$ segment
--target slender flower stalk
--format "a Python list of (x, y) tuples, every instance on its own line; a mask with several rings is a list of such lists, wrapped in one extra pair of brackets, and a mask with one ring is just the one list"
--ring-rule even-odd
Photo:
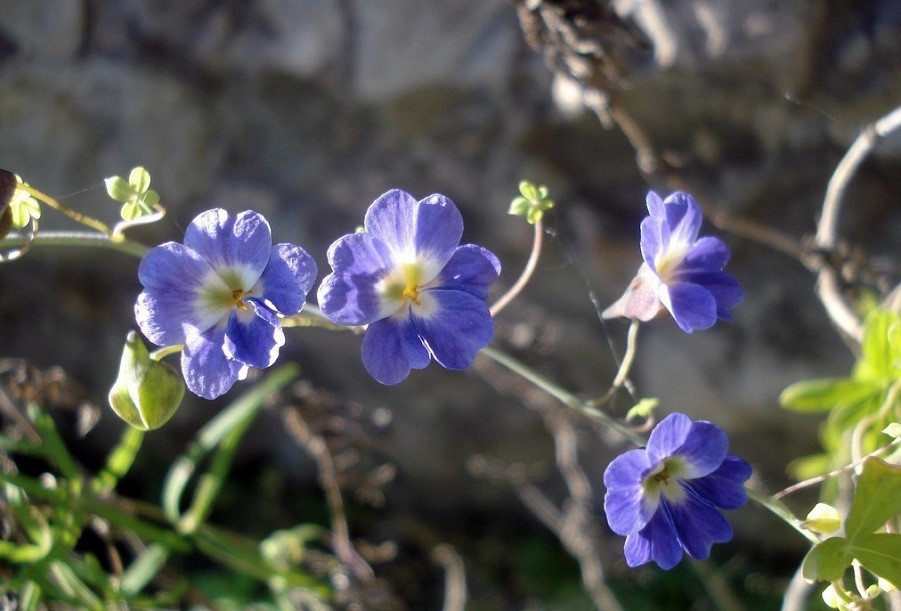
[(502, 296), (491, 306), (490, 311), (492, 317), (497, 316), (524, 288), (528, 283), (536, 268), (541, 253), (543, 241), (543, 223), (541, 218), (538, 218), (534, 224), (534, 231), (533, 246), (525, 266), (520, 276), (507, 292)]
[(624, 438), (639, 446), (644, 445), (645, 440), (618, 421), (589, 403), (581, 400), (570, 392), (555, 384), (542, 375), (506, 353), (492, 346), (486, 346), (480, 353), (519, 375), (537, 387), (546, 392), (568, 407), (582, 413), (603, 425), (614, 430)]
[(83, 214), (65, 206), (54, 198), (24, 183), (18, 183), (17, 188), (26, 192), (77, 222), (92, 228), (105, 235), (110, 236), (110, 228), (103, 222), (87, 215)]
[(637, 351), (637, 336), (640, 325), (640, 321), (636, 320), (632, 320), (627, 335), (627, 346), (617, 372), (611, 385), (607, 392), (601, 397), (591, 402), (591, 405), (596, 407), (602, 405), (611, 399), (620, 388), (627, 383), (629, 374)]
[[(63, 231), (43, 231), (33, 236), (30, 241), (36, 246), (65, 247), (78, 247), (97, 248), (118, 251), (139, 258), (143, 257), (150, 249), (145, 245), (135, 241), (124, 238), (118, 241), (112, 240), (109, 235), (91, 232)], [(22, 247), (30, 239), (20, 236), (8, 236), (0, 242), (0, 246)]]

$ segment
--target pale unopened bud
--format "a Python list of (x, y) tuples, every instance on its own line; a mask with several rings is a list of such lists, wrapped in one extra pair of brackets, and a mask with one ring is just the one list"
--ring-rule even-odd
[(803, 527), (817, 533), (826, 535), (835, 533), (841, 528), (842, 522), (841, 516), (837, 510), (828, 504), (821, 503), (817, 503), (802, 523)]
[(148, 350), (135, 331), (130, 331), (127, 337), (122, 356), (118, 377), (109, 394), (109, 402), (114, 411), (131, 426), (143, 430), (153, 430), (165, 424), (176, 412), (184, 396), (185, 386), (180, 374), (170, 364), (151, 359)]

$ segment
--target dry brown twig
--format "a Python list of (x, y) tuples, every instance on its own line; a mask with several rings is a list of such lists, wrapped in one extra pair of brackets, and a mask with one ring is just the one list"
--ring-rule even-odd
[[(814, 239), (814, 246), (821, 252), (830, 252), (838, 248), (838, 220), (845, 194), (857, 170), (866, 157), (873, 151), (879, 141), (901, 127), (901, 105), (877, 120), (865, 126), (837, 166), (828, 184), (819, 221)], [(841, 331), (859, 343), (862, 339), (862, 324), (859, 316), (843, 295), (841, 283), (838, 273), (831, 265), (821, 264), (818, 271), (817, 293), (831, 319)]]

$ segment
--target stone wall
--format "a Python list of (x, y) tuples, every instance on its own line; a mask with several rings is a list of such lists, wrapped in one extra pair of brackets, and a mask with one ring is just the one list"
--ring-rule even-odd
[[(1, 0), (0, 17), (0, 165), (84, 212), (112, 219), (117, 211), (105, 197), (101, 180), (140, 164), (147, 166), (170, 214), (162, 223), (134, 234), (152, 244), (178, 238), (195, 213), (212, 206), (259, 210), (272, 220), (276, 240), (300, 242), (325, 266), (328, 243), (359, 224), (366, 206), (383, 191), (396, 186), (420, 196), (440, 191), (458, 202), (467, 223), (465, 239), (490, 246), (503, 260), (502, 284), (512, 284), (528, 252), (530, 230), (505, 214), (520, 177), (549, 185), (558, 204), (546, 257), (527, 295), (498, 319), (499, 336), (523, 349), (524, 358), (579, 394), (601, 394), (616, 368), (607, 341), (622, 351), (625, 325), (599, 322), (589, 294), (608, 304), (621, 290), (638, 264), (637, 232), (647, 186), (636, 167), (634, 153), (620, 131), (604, 129), (522, 39), (515, 11), (502, 0), (249, 0), (242, 2), (195, 0)], [(800, 237), (812, 231), (828, 178), (858, 129), (901, 100), (901, 11), (894, 2), (732, 0), (681, 2), (619, 0), (615, 6), (645, 32), (653, 50), (629, 56), (631, 74), (621, 102), (697, 190), (723, 207)], [(736, 434), (735, 449), (758, 466), (766, 485), (780, 485), (785, 459), (806, 453), (815, 445), (815, 420), (788, 418), (775, 404), (779, 390), (796, 379), (845, 373), (853, 360), (813, 296), (813, 278), (798, 262), (728, 234), (736, 273), (749, 294), (731, 324), (687, 337), (667, 320), (651, 323), (642, 333), (634, 379), (641, 395), (661, 397), (665, 408), (711, 418)], [(549, 443), (536, 416), (471, 373), (453, 374), (432, 366), (399, 388), (384, 389), (368, 378), (359, 362), (357, 337), (294, 329), (281, 358), (298, 361), (315, 383), (366, 405), (393, 409), (393, 435), (385, 452), (400, 466), (393, 501), (441, 513), (518, 506), (511, 494), (471, 481), (462, 465), (472, 452), (525, 461), (549, 460)], [(122, 255), (35, 250), (22, 261), (0, 266), (0, 354), (66, 368), (102, 405), (130, 319), (137, 284), (135, 262)], [(899, 146), (896, 139), (862, 170), (842, 232), (884, 257), (897, 252)], [(214, 407), (189, 400), (165, 434), (150, 437), (163, 454), (174, 451)], [(303, 471), (297, 451), (271, 443), (275, 421), (261, 423), (251, 447), (276, 463)], [(585, 452), (597, 481), (611, 451), (588, 440)], [(119, 426), (108, 413), (89, 446)], [(68, 227), (53, 211), (45, 212), (43, 228)]]

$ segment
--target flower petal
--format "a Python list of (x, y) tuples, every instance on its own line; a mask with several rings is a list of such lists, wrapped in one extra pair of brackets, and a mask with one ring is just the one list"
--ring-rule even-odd
[(428, 351), (416, 333), (416, 328), (409, 318), (388, 317), (370, 324), (367, 328), (361, 347), (363, 363), (366, 369), (374, 379), (383, 384), (390, 385), (397, 384), (408, 376), (411, 368), (421, 369), (428, 365), (430, 358)]
[(743, 460), (735, 456), (730, 455), (725, 457), (719, 468), (707, 476), (684, 483), (694, 493), (714, 505), (723, 509), (737, 509), (746, 503), (747, 497), (743, 484), (752, 474), (751, 466)]
[(293, 244), (281, 243), (272, 247), (268, 262), (259, 281), (261, 297), (268, 301), (283, 315), (292, 315), (301, 311), (309, 291), (316, 277), (317, 267), (312, 257), (302, 248)]
[(247, 365), (260, 369), (271, 366), (278, 357), (279, 349), (285, 342), (284, 333), (275, 314), (261, 303), (254, 299), (244, 301), (247, 310), (235, 309), (229, 318), (225, 334), (224, 349), (227, 356)]
[(191, 223), (186, 232), (184, 242), (185, 246), (194, 250), (207, 260), (215, 268), (226, 266), (240, 269), (244, 277), (244, 287), (248, 288), (254, 285), (264, 270), (269, 259), (271, 247), (271, 231), (268, 223), (263, 216), (253, 211), (244, 211), (232, 217), (224, 209), (211, 209), (200, 214)]
[(399, 189), (393, 189), (381, 195), (371, 204), (366, 213), (364, 221), (365, 232), (384, 242), (393, 253), (407, 253), (411, 258), (414, 253), (413, 246), (416, 227), (416, 215), (417, 201), (413, 196)]
[(653, 464), (671, 457), (682, 447), (692, 428), (692, 420), (684, 414), (674, 411), (657, 424), (649, 436), (647, 447), (650, 463)]
[(665, 217), (664, 202), (655, 191), (652, 190), (648, 192), (646, 199), (646, 206), (651, 217)]
[(717, 317), (717, 304), (712, 293), (703, 286), (681, 282), (667, 287), (665, 293), (660, 295), (661, 300), (670, 312), (680, 328), (687, 333), (697, 330), (710, 328), (715, 324)]
[(690, 271), (680, 275), (680, 280), (692, 284), (700, 285), (710, 292), (716, 303), (718, 318), (729, 319), (728, 309), (737, 305), (743, 300), (744, 294), (738, 282), (730, 274), (720, 271)]
[(703, 560), (708, 557), (713, 543), (719, 543), (729, 541), (733, 535), (732, 529), (725, 517), (716, 509), (691, 494), (687, 494), (681, 503), (672, 503), (667, 500), (662, 501), (670, 515), (678, 537), (682, 545), (689, 555), (698, 560)]
[(730, 251), (723, 241), (717, 237), (705, 236), (695, 241), (685, 258), (683, 264), (684, 269), (722, 270), (730, 258)]
[(457, 290), (429, 289), (426, 295), (436, 301), (437, 307), (428, 317), (413, 316), (419, 334), (423, 339), (436, 361), (446, 368), (457, 370), (470, 367), (477, 353), (491, 341), (494, 329), (493, 323), (488, 307), (484, 301), (466, 292)]
[(656, 217), (647, 217), (641, 222), (640, 229), (640, 247), (642, 255), (644, 261), (650, 268), (656, 272), (656, 265), (655, 261), (658, 254), (663, 251), (668, 247), (670, 240), (670, 234), (668, 226), (665, 223), (665, 219)]
[(203, 285), (205, 279), (212, 270), (208, 262), (201, 257), (198, 253), (180, 244), (173, 242), (167, 242), (151, 249), (142, 259), (138, 269), (138, 276), (141, 283), (145, 288), (162, 292), (178, 292), (193, 296), (198, 288)]
[(604, 473), (604, 484), (607, 488), (604, 499), (604, 510), (611, 529), (618, 534), (623, 535), (633, 534), (644, 527), (656, 511), (659, 500), (659, 494), (652, 499), (646, 499), (642, 485), (645, 474), (651, 467), (647, 451), (640, 449), (628, 451), (611, 461)]
[(703, 215), (699, 205), (690, 194), (682, 191), (675, 191), (664, 200), (664, 209), (666, 217), (666, 223), (671, 232), (671, 240), (678, 243), (691, 244), (696, 240), (703, 220)]
[(222, 284), (219, 279), (207, 263), (196, 253), (180, 244), (169, 242), (149, 250), (139, 265), (138, 275), (145, 289), (139, 296), (135, 305), (136, 322), (144, 335), (153, 343), (162, 346), (183, 343), (189, 330), (204, 332), (228, 316), (228, 308), (201, 307), (196, 296), (207, 284)]
[(675, 531), (664, 511), (658, 511), (643, 529), (637, 533), (627, 536), (624, 551), (627, 564), (631, 567), (642, 565), (652, 560), (665, 570), (673, 568), (681, 559), (683, 554), (682, 547)]
[(344, 236), (331, 245), (328, 252), (328, 260), (334, 271), (323, 280), (318, 290), (318, 303), (324, 314), (334, 322), (347, 325), (361, 325), (371, 323), (390, 314), (384, 308), (376, 287), (378, 283), (394, 264), (389, 250), (383, 241), (366, 233), (358, 233)]
[(181, 365), (186, 384), (190, 391), (206, 399), (213, 399), (227, 392), (241, 376), (244, 365), (226, 356), (223, 349), (225, 338), (225, 325), (212, 328), (203, 333), (193, 334), (187, 336), (181, 358)]
[(140, 330), (149, 341), (159, 346), (166, 346), (184, 343), (186, 335), (185, 322), (195, 319), (195, 310), (192, 304), (192, 299), (182, 293), (176, 293), (160, 291), (144, 291), (139, 294), (135, 306), (135, 318)]
[(500, 262), (494, 254), (485, 248), (472, 244), (466, 244), (458, 247), (438, 277), (437, 286), (443, 289), (452, 289), (464, 291), (482, 300), (487, 299), (489, 289), (500, 273)]
[(432, 261), (436, 266), (431, 277), (433, 278), (443, 269), (453, 256), (460, 242), (463, 231), (463, 219), (454, 202), (445, 196), (438, 194), (433, 194), (417, 202), (414, 241), (417, 258), (421, 260)]
[(441, 194), (432, 195), (418, 202), (408, 193), (395, 189), (382, 195), (371, 205), (366, 214), (364, 224), (366, 232), (384, 241), (393, 254), (396, 261), (403, 263), (418, 261), (428, 266), (427, 280), (433, 279), (449, 261), (459, 243), (463, 229), (462, 217), (452, 201)]
[(683, 443), (673, 453), (685, 461), (678, 475), (681, 479), (692, 479), (707, 476), (719, 468), (727, 454), (728, 448), (728, 438), (725, 432), (714, 424), (704, 421), (697, 421), (692, 423)]
[(637, 274), (621, 297), (602, 312), (602, 317), (606, 319), (619, 317), (623, 317), (646, 322), (656, 317), (665, 309), (658, 296), (660, 281), (658, 277), (651, 269), (647, 263), (642, 263)]

